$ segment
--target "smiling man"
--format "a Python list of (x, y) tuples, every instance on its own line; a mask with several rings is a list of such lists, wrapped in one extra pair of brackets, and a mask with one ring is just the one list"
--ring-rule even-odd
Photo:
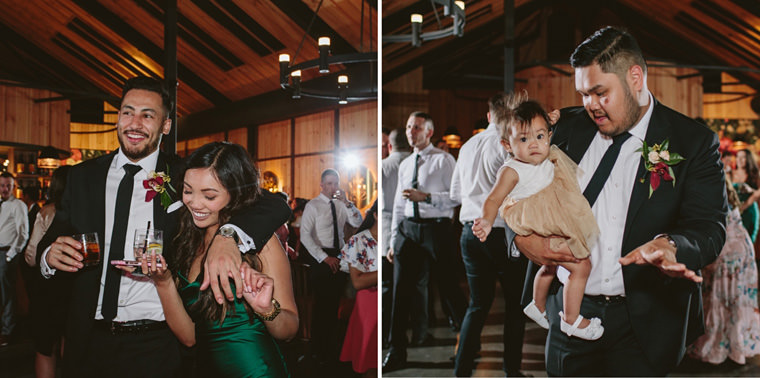
[[(583, 99), (583, 107), (563, 109), (552, 141), (577, 162), (581, 172), (578, 181), (591, 205), (601, 233), (590, 257), (593, 267), (586, 286), (581, 312), (584, 317), (600, 317), (605, 328), (604, 336), (594, 342), (572, 338), (561, 332), (558, 313), (562, 308), (562, 289), (547, 300), (547, 313), (551, 325), (547, 341), (546, 367), (549, 375), (576, 376), (640, 376), (665, 375), (679, 363), (687, 345), (704, 331), (698, 270), (715, 260), (725, 240), (726, 197), (717, 135), (702, 125), (658, 102), (647, 88), (647, 66), (635, 39), (625, 31), (610, 26), (598, 31), (578, 46), (570, 60), (575, 72), (576, 89)], [(553, 251), (548, 248), (548, 238), (532, 235), (514, 237), (514, 244), (535, 263), (548, 264), (573, 260), (569, 250)], [(679, 153), (686, 160), (669, 162), (676, 180), (654, 185), (652, 175), (640, 149), (645, 143), (649, 146), (659, 145), (672, 156)], [(558, 274), (561, 282), (567, 282), (568, 272), (559, 267)]]
[[(165, 154), (158, 149), (163, 134), (168, 134), (172, 125), (169, 115), (173, 105), (168, 93), (157, 79), (138, 76), (127, 81), (123, 90), (117, 125), (117, 132), (120, 148), (112, 153), (71, 167), (66, 188), (54, 221), (38, 246), (38, 252), (43, 253), (40, 265), (43, 276), (71, 283), (69, 309), (65, 332), (66, 346), (62, 364), (64, 377), (132, 377), (135, 369), (124, 369), (124, 361), (138, 364), (141, 376), (156, 377), (175, 377), (182, 365), (190, 369), (192, 362), (182, 364), (180, 346), (166, 323), (161, 304), (154, 285), (149, 278), (125, 273), (111, 266), (113, 260), (133, 260), (133, 237), (135, 230), (147, 226), (164, 231), (164, 255), (172, 262), (173, 242), (177, 222), (176, 213), (166, 212), (159, 195), (146, 202), (146, 190), (143, 183), (152, 171), (176, 176), (181, 170), (181, 162), (174, 156)], [(205, 270), (218, 301), (222, 300), (221, 286), (229, 286), (229, 279), (236, 273), (236, 288), (242, 288), (239, 278), (240, 251), (261, 248), (274, 232), (290, 215), (289, 207), (278, 199), (262, 194), (262, 199), (255, 204), (256, 210), (249, 209), (231, 220), (242, 246), (233, 241), (234, 232), (215, 239), (210, 248)], [(83, 267), (79, 243), (69, 235), (96, 231), (100, 241), (101, 263), (95, 267)], [(211, 260), (225, 269), (211, 269)]]

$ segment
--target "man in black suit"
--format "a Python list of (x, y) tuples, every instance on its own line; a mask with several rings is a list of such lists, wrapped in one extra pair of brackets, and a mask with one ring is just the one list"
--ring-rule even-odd
[[(70, 282), (70, 301), (65, 333), (66, 345), (62, 363), (64, 377), (131, 377), (137, 372), (140, 376), (161, 377), (179, 376), (182, 354), (179, 344), (166, 324), (158, 296), (149, 278), (124, 273), (111, 266), (110, 260), (133, 259), (133, 236), (136, 229), (146, 227), (149, 221), (152, 228), (164, 230), (164, 252), (170, 262), (177, 213), (172, 213), (174, 206), (163, 207), (160, 193), (150, 200), (146, 195), (147, 189), (143, 186), (151, 171), (167, 174), (178, 180), (181, 165), (180, 161), (159, 151), (160, 138), (171, 130), (170, 111), (173, 103), (160, 81), (145, 77), (137, 77), (127, 81), (122, 94), (117, 130), (120, 148), (111, 154), (84, 162), (71, 168), (60, 207), (50, 228), (39, 244), (38, 250), (42, 255), (40, 265), (44, 276)], [(214, 238), (207, 260), (226, 261), (220, 272), (206, 264), (205, 268), (218, 301), (223, 299), (219, 285), (229, 287), (228, 274), (237, 272), (241, 261), (239, 251), (261, 248), (291, 213), (284, 201), (266, 196), (251, 209), (233, 217), (234, 232), (224, 232), (226, 225), (220, 227), (220, 234), (227, 237)], [(101, 262), (96, 267), (83, 267), (79, 243), (68, 235), (94, 231), (99, 235)], [(181, 183), (170, 181), (163, 184), (181, 188)], [(235, 278), (238, 291), (242, 288), (238, 274)], [(226, 292), (227, 299), (232, 299), (234, 293)]]
[[(726, 197), (717, 136), (705, 127), (658, 102), (648, 90), (646, 81), (647, 67), (636, 41), (629, 33), (607, 26), (579, 45), (571, 57), (577, 91), (582, 95), (584, 107), (563, 109), (552, 140), (580, 166), (579, 184), (590, 203), (601, 232), (590, 256), (593, 268), (586, 287), (581, 313), (585, 318), (600, 317), (605, 332), (599, 341), (587, 341), (561, 332), (559, 312), (562, 308), (562, 289), (549, 296), (546, 312), (551, 325), (547, 342), (546, 367), (549, 375), (590, 376), (639, 376), (664, 375), (674, 368), (684, 355), (685, 347), (704, 331), (698, 270), (716, 259), (725, 240)], [(533, 261), (540, 264), (575, 261), (568, 248), (553, 252), (548, 246), (548, 238), (514, 236), (514, 244)], [(674, 180), (668, 182), (670, 175), (646, 170), (644, 158), (652, 162), (673, 162), (676, 152), (686, 159), (670, 166)], [(644, 142), (651, 147), (660, 143), (660, 153), (642, 157), (641, 148)], [(593, 186), (600, 186), (595, 202), (588, 193)], [(558, 278), (564, 282), (568, 273), (559, 267)], [(598, 175), (605, 165), (610, 170)]]

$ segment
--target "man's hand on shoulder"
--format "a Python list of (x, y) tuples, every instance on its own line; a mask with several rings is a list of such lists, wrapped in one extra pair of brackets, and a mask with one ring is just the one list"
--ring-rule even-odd
[(544, 237), (534, 233), (527, 236), (516, 235), (514, 239), (515, 244), (521, 253), (535, 263), (542, 265), (552, 266), (567, 262), (572, 263), (577, 263), (581, 261), (573, 256), (566, 243), (561, 243), (561, 248), (554, 250), (550, 247), (550, 240), (553, 238), (562, 238), (558, 236)]
[(642, 265), (648, 264), (657, 268), (664, 274), (670, 277), (687, 279), (698, 283), (702, 281), (702, 277), (698, 275), (683, 264), (676, 261), (676, 248), (668, 242), (666, 238), (660, 237), (650, 241), (635, 249), (619, 260), (622, 266), (633, 264)]
[[(215, 237), (209, 249), (207, 258), (204, 267), (204, 279), (200, 289), (205, 290), (210, 286), (213, 293), (218, 303), (222, 304), (224, 296), (229, 300), (242, 297), (243, 287), (240, 272), (240, 267), (242, 260), (238, 247), (233, 238), (223, 237)], [(229, 283), (229, 278), (234, 279), (236, 292), (233, 293)]]

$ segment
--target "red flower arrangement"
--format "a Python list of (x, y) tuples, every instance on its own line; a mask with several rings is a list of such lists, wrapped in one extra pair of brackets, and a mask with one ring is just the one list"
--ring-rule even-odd
[[(679, 154), (668, 151), (669, 143), (667, 138), (660, 144), (656, 144), (651, 147), (647, 145), (646, 141), (643, 142), (643, 146), (636, 151), (642, 151), (642, 157), (644, 160), (646, 171), (651, 174), (650, 179), (650, 183), (649, 198), (660, 185), (662, 181), (670, 181), (675, 187), (675, 176), (671, 167), (686, 159)], [(640, 181), (643, 183), (646, 177), (642, 177)]]
[(175, 190), (170, 183), (171, 179), (169, 175), (163, 172), (159, 172), (151, 171), (148, 176), (148, 180), (143, 180), (143, 185), (146, 190), (147, 188), (145, 200), (147, 202), (152, 201), (155, 196), (159, 194), (161, 195), (161, 203), (165, 210), (172, 204), (173, 200), (169, 191), (176, 194)]

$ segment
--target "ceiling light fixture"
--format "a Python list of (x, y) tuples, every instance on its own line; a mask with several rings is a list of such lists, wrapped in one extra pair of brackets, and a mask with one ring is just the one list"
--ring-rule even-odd
[(463, 37), (465, 22), (465, 1), (441, 0), (431, 0), (436, 17), (438, 19), (438, 12), (435, 7), (435, 3), (443, 6), (443, 15), (453, 17), (453, 24), (447, 28), (425, 33), (422, 33), (423, 14), (413, 14), (410, 16), (411, 26), (411, 34), (386, 35), (382, 37), (383, 43), (409, 42), (415, 47), (420, 47), (423, 41), (438, 39), (453, 36)]
[[(318, 37), (319, 58), (291, 65), (296, 59), (303, 43), (306, 38), (313, 23), (314, 18), (307, 29), (292, 59), (288, 53), (279, 54), (280, 85), (282, 89), (291, 91), (291, 97), (298, 100), (301, 96), (337, 100), (340, 105), (353, 101), (377, 99), (377, 51), (330, 55), (331, 40), (328, 36)], [(319, 74), (330, 74), (330, 67), (335, 65), (345, 66), (344, 72), (337, 76), (337, 85), (331, 84), (322, 86), (314, 85), (307, 88), (302, 80), (302, 73), (317, 67)], [(360, 29), (361, 41), (359, 45), (363, 45), (364, 31), (364, 1), (362, 1), (361, 13), (362, 15)], [(372, 42), (372, 14), (369, 10), (370, 50)], [(322, 0), (317, 7), (313, 17), (315, 18), (324, 0)], [(349, 90), (349, 73), (353, 75), (351, 90)], [(354, 65), (359, 68), (353, 67), (349, 68), (348, 65)]]

